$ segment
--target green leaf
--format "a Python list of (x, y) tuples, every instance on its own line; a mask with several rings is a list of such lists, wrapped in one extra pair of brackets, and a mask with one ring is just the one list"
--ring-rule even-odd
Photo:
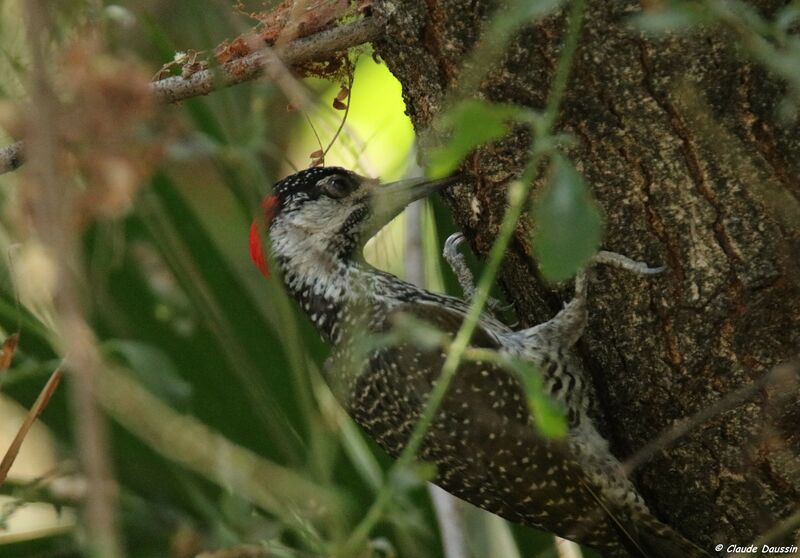
[(556, 282), (570, 278), (587, 263), (599, 246), (603, 228), (601, 215), (583, 179), (569, 161), (560, 155), (556, 155), (552, 163), (549, 183), (541, 198), (535, 203), (534, 212), (536, 229), (533, 238), (534, 248), (541, 271), (546, 279)]
[(117, 357), (127, 365), (127, 369), (135, 373), (136, 379), (149, 391), (171, 405), (179, 407), (189, 402), (192, 392), (192, 384), (182, 378), (168, 354), (160, 348), (155, 346), (129, 339), (110, 339), (102, 344), (101, 348), (111, 356)]
[(450, 175), (467, 155), (478, 146), (502, 138), (508, 131), (510, 122), (525, 109), (505, 104), (493, 104), (478, 100), (473, 99), (460, 102), (443, 117), (442, 124), (446, 130), (451, 130), (451, 135), (447, 143), (430, 151), (427, 163), (427, 175), (431, 178), (440, 178)]
[[(271, 328), (254, 309), (256, 305), (238, 274), (172, 180), (165, 173), (157, 173), (150, 188), (139, 199), (140, 212), (179, 283), (204, 318), (204, 324), (212, 324), (213, 329), (200, 331), (206, 339), (207, 350), (190, 356), (215, 363), (204, 369), (207, 374), (193, 373), (194, 403), (203, 409), (202, 420), (217, 425), (223, 423), (230, 429), (223, 432), (237, 443), (258, 448), (257, 437), (266, 433), (271, 442), (270, 447), (261, 447), (267, 456), (280, 455), (284, 458), (300, 459), (298, 428), (302, 422), (291, 382), (286, 382), (287, 363), (282, 352), (269, 349), (278, 342), (271, 333)], [(238, 398), (237, 413), (225, 408), (223, 402)], [(213, 379), (214, 388), (208, 393), (200, 381)], [(191, 365), (181, 364), (183, 355), (174, 361), (179, 368), (186, 369)], [(275, 455), (268, 450), (279, 450)], [(231, 381), (232, 372), (236, 381)]]

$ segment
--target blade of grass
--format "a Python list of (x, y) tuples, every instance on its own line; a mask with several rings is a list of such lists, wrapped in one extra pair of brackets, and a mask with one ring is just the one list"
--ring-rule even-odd
[[(287, 401), (293, 399), (287, 391), (279, 400), (275, 394), (278, 389), (287, 390), (286, 383), (275, 382), (269, 389), (264, 380), (264, 376), (252, 360), (252, 352), (242, 346), (245, 341), (255, 344), (258, 337), (263, 344), (267, 340), (268, 325), (256, 319), (255, 302), (247, 296), (247, 292), (207, 234), (202, 224), (195, 218), (191, 209), (183, 202), (171, 181), (165, 175), (157, 175), (152, 189), (142, 196), (143, 217), (164, 256), (195, 305), (204, 317), (204, 323), (219, 341), (217, 346), (229, 364), (231, 373), (237, 376), (245, 388), (245, 394), (261, 420), (261, 424), (270, 441), (279, 447), (283, 455), (297, 463), (302, 461), (304, 439), (295, 429), (294, 423), (281, 410), (287, 410)], [(230, 293), (229, 299), (222, 301), (217, 298), (217, 293)], [(234, 323), (245, 318), (247, 322), (235, 327)]]
[(180, 415), (144, 389), (127, 374), (115, 369), (108, 369), (99, 382), (98, 391), (99, 402), (113, 418), (159, 453), (273, 514), (294, 528), (304, 532), (307, 528), (298, 518), (326, 519), (334, 523), (342, 516), (345, 504), (339, 495), (327, 488), (314, 483), (295, 471), (281, 466), (233, 443), (217, 432), (188, 415)]

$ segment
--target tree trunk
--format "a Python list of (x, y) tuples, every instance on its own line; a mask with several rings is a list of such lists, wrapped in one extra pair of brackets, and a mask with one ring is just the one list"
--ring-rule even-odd
[[(775, 112), (786, 89), (738, 50), (733, 39), (718, 29), (658, 39), (647, 38), (627, 25), (627, 18), (642, 9), (638, 2), (592, 0), (557, 128), (576, 139), (568, 154), (589, 183), (605, 214), (607, 227), (603, 248), (670, 268), (663, 276), (643, 278), (618, 270), (597, 268), (590, 286), (590, 323), (579, 349), (596, 385), (614, 452), (623, 460), (682, 418), (692, 416), (783, 363), (797, 358), (800, 341), (800, 126), (779, 124)], [(721, 543), (747, 544), (795, 510), (800, 500), (800, 403), (797, 392), (772, 384), (742, 403), (712, 417), (638, 467), (632, 476), (656, 514), (707, 549)], [(493, 0), (387, 0), (374, 2), (374, 10), (389, 17), (386, 37), (375, 48), (402, 84), (408, 113), (420, 133), (443, 108), (444, 93), (458, 81), (460, 69), (496, 6)], [(486, 256), (503, 215), (507, 184), (526, 164), (528, 136), (520, 132), (473, 154), (463, 167), (472, 185), (450, 194), (446, 201), (477, 254)], [(479, 95), (489, 100), (543, 108), (563, 39), (565, 19), (562, 11), (523, 29), (482, 84)], [(526, 230), (520, 227), (501, 271), (499, 280), (525, 326), (544, 321), (561, 308), (566, 290), (555, 290), (538, 277)], [(784, 2), (753, 2), (768, 17)]]

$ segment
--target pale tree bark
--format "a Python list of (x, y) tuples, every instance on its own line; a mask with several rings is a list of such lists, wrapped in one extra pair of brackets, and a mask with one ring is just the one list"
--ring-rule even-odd
[[(682, 418), (691, 417), (782, 364), (796, 361), (800, 344), (800, 127), (777, 122), (776, 108), (785, 91), (780, 81), (749, 61), (730, 35), (716, 28), (654, 40), (630, 28), (626, 19), (642, 9), (640, 2), (592, 0), (558, 128), (576, 140), (568, 153), (586, 178), (605, 213), (607, 228), (602, 247), (670, 268), (664, 276), (644, 279), (616, 270), (598, 269), (591, 284), (591, 321), (579, 349), (596, 385), (613, 449), (620, 459), (628, 458)], [(719, 543), (748, 543), (796, 512), (800, 497), (800, 403), (791, 371), (741, 403), (692, 426), (687, 434), (638, 465), (632, 475), (656, 514), (708, 549)], [(387, 0), (374, 2), (373, 9), (388, 19), (385, 39), (376, 42), (376, 50), (402, 84), (408, 113), (419, 133), (443, 110), (446, 92), (457, 84), (462, 67), (497, 4), (491, 0)], [(446, 195), (454, 216), (478, 255), (487, 255), (504, 212), (507, 182), (523, 169), (529, 136), (521, 132), (474, 154), (463, 166), (471, 185)], [(564, 16), (559, 13), (524, 29), (481, 84), (480, 97), (542, 109), (563, 38)], [(510, 249), (499, 279), (524, 326), (552, 317), (570, 291), (549, 287), (538, 275), (527, 234), (521, 227)], [(785, 2), (763, 0), (752, 3), (768, 17)]]

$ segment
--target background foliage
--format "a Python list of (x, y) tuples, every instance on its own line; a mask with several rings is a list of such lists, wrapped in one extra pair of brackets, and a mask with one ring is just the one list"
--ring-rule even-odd
[[(330, 106), (341, 84), (307, 78), (312, 110), (289, 110), (281, 87), (267, 81), (249, 83), (162, 110), (158, 124), (136, 130), (164, 149), (162, 159), (115, 217), (95, 219), (83, 233), (85, 283), (82, 292), (101, 351), (134, 385), (116, 401), (112, 392), (104, 405), (111, 419), (111, 454), (118, 487), (120, 528), (127, 556), (183, 556), (250, 543), (287, 556), (317, 555), (328, 544), (344, 538), (381, 485), (389, 461), (342, 413), (318, 373), (327, 351), (316, 334), (274, 281), (265, 282), (248, 259), (247, 230), (259, 201), (276, 179), (309, 164), (309, 154), (318, 148), (315, 132), (327, 145), (343, 115)], [(9, 495), (0, 512), (8, 534), (0, 533), (0, 556), (82, 556), (84, 536), (72, 510), (82, 496), (67, 388), (60, 386), (42, 417), (48, 432), (39, 434), (53, 453), (24, 470), (26, 448), (3, 491)], [(86, 22), (99, 20), (113, 57), (133, 57), (154, 73), (178, 51), (208, 49), (249, 29), (254, 21), (234, 11), (228, 0), (158, 2), (142, 0), (105, 5), (95, 2), (59, 3), (53, 55), (79, 39)], [(2, 395), (20, 403), (3, 420), (17, 425), (59, 360), (58, 335), (50, 328), (52, 308), (47, 298), (35, 297), (25, 286), (39, 270), (31, 267), (20, 238), (18, 175), (0, 177), (4, 207), (3, 252), (13, 255), (14, 265), (3, 268), (0, 320), (6, 335), (21, 329), (21, 343), (11, 369), (2, 375)], [(405, 116), (398, 82), (364, 49), (358, 59), (347, 126), (325, 161), (389, 180), (414, 172), (412, 127)], [(435, 519), (420, 477), (411, 471), (401, 479), (402, 494), (375, 536), (375, 555), (441, 556)], [(26, 95), (27, 52), (21, 4), (6, 0), (0, 4), (2, 122), (10, 134)], [(501, 548), (506, 555), (548, 547), (549, 537), (527, 530), (512, 530), (495, 517), (469, 510), (476, 556)], [(286, 486), (299, 479), (335, 493), (342, 508), (315, 520), (300, 516), (297, 509), (268, 508), (252, 493), (264, 489), (278, 496), (310, 495), (305, 486)], [(185, 448), (201, 423), (219, 433), (231, 446), (245, 448), (267, 461), (256, 467), (260, 480), (231, 481), (242, 465), (222, 447)], [(424, 215), (424, 242), (430, 286), (445, 287), (438, 263), (439, 240), (453, 229), (437, 202)], [(403, 218), (368, 246), (367, 257), (378, 266), (403, 275)], [(61, 520), (35, 518), (32, 524), (14, 520), (20, 509), (41, 501), (54, 503)], [(22, 309), (17, 311), (15, 281), (22, 286)], [(189, 425), (178, 421), (181, 416), (192, 417)], [(281, 466), (277, 471), (262, 466), (267, 463)]]
[[(312, 153), (331, 140), (343, 115), (331, 105), (343, 84), (310, 78), (303, 81), (312, 102), (303, 110), (288, 110), (285, 89), (270, 80), (248, 83), (160, 110), (157, 118), (133, 124), (132, 136), (159, 153), (133, 152), (147, 163), (141, 181), (131, 161), (113, 166), (121, 189), (82, 228), (81, 297), (100, 349), (109, 364), (100, 400), (110, 420), (110, 446), (119, 504), (119, 528), (128, 557), (194, 556), (204, 551), (250, 544), (279, 556), (318, 556), (338, 548), (385, 482), (401, 488), (385, 519), (371, 537), (373, 555), (432, 557), (443, 555), (437, 524), (423, 481), (431, 472), (414, 466), (388, 478), (389, 459), (363, 436), (337, 405), (319, 373), (327, 349), (274, 279), (265, 282), (248, 260), (247, 229), (260, 199), (275, 180), (310, 163)], [(178, 52), (209, 49), (248, 30), (254, 23), (244, 12), (263, 8), (261, 2), (244, 2), (237, 11), (228, 0), (131, 0), (117, 3), (73, 0), (53, 4), (53, 58), (82, 41), (87, 24), (98, 26), (104, 47), (78, 60), (90, 66), (132, 61), (154, 74)], [(47, 455), (25, 469), (23, 455), (6, 484), (0, 514), (0, 556), (74, 556), (86, 554), (85, 533), (72, 512), (87, 492), (76, 469), (75, 409), (61, 386), (41, 418), (47, 428), (36, 433)], [(46, 285), (47, 268), (28, 241), (19, 175), (3, 175), (0, 180), (3, 209), (0, 242), (14, 264), (3, 269), (0, 320), (5, 335), (21, 330), (21, 343), (11, 368), (0, 376), (1, 394), (19, 405), (4, 404), (2, 421), (19, 423), (65, 352), (53, 323), (52, 286)], [(414, 139), (397, 82), (365, 47), (357, 60), (346, 128), (324, 160), (389, 180), (421, 172), (414, 164)], [(658, 10), (630, 22), (648, 33), (690, 32), (695, 25), (717, 25), (739, 38), (745, 52), (787, 80), (786, 102), (777, 109), (786, 119), (796, 118), (798, 42), (788, 31), (796, 24), (800, 7), (793, 1), (774, 22), (763, 21), (736, 2), (665, 2)], [(536, 241), (545, 260), (548, 252), (569, 257), (542, 269), (555, 280), (569, 277), (597, 246), (602, 222), (571, 162), (558, 156), (549, 173), (552, 186), (535, 211), (545, 226)], [(0, 0), (0, 136), (5, 144), (17, 137), (27, 96), (28, 56), (21, 2)], [(465, 505), (463, 510), (473, 556), (555, 556), (550, 536), (514, 526)], [(450, 112), (454, 141), (439, 150), (432, 173), (448, 174), (475, 145), (501, 137), (512, 119), (521, 117), (515, 108), (474, 104)], [(439, 266), (439, 246), (454, 227), (436, 200), (423, 213), (423, 246), (429, 287), (458, 294), (452, 275)], [(401, 217), (366, 248), (369, 261), (400, 276), (404, 275), (404, 223)], [(522, 20), (556, 9), (561, 2), (515, 2), (490, 30), (500, 46)], [(32, 501), (58, 513), (31, 532), (15, 522)], [(586, 225), (570, 246), (556, 245), (565, 235), (552, 233), (568, 219)], [(523, 115), (528, 125), (549, 137), (557, 109), (546, 115)], [(91, 187), (78, 179), (63, 186), (86, 192)], [(65, 61), (59, 79), (79, 78)], [(477, 53), (488, 61), (499, 52)], [(553, 147), (569, 138), (553, 138)]]

